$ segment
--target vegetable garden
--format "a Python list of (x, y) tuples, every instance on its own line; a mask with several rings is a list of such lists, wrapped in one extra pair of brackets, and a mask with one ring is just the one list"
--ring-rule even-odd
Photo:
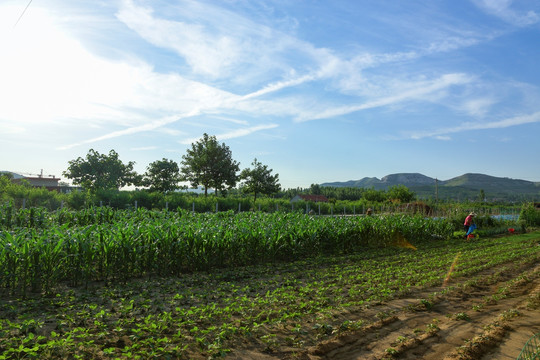
[[(71, 211), (64, 209), (53, 212), (38, 208), (16, 210), (5, 205), (0, 212), (0, 359), (39, 358), (125, 359), (230, 357), (235, 358), (324, 358), (331, 355), (321, 344), (393, 322), (400, 313), (432, 310), (448, 296), (464, 290), (496, 286), (497, 299), (483, 297), (477, 306), (486, 307), (510, 294), (517, 284), (537, 285), (540, 277), (540, 233), (526, 232), (522, 222), (482, 219), (486, 232), (473, 241), (465, 241), (452, 221), (405, 215), (369, 216), (311, 216), (298, 213), (227, 212), (198, 214), (187, 211), (115, 210), (105, 207)], [(408, 341), (382, 349), (379, 359), (406, 352), (405, 346), (414, 336), (404, 335)], [(426, 328), (414, 335), (417, 342), (443, 328), (442, 322), (431, 319)], [(416, 299), (399, 310), (385, 306), (401, 299)], [(495, 236), (509, 227), (518, 229), (518, 235)], [(532, 311), (537, 311), (538, 294), (528, 298)]]

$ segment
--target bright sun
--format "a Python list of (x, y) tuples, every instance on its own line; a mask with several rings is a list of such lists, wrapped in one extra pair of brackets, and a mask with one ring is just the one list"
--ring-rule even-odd
[(97, 114), (104, 111), (102, 104), (106, 103), (121, 104), (129, 94), (135, 80), (131, 67), (123, 63), (106, 61), (88, 52), (77, 40), (70, 36), (68, 28), (63, 26), (62, 19), (38, 7), (30, 7), (16, 26), (14, 26), (23, 9), (18, 6), (0, 7), (0, 46), (2, 53), (0, 60), (0, 97), (3, 101), (0, 122), (4, 122), (5, 131), (17, 131), (22, 124), (39, 123), (46, 121), (62, 122), (67, 119), (77, 119), (90, 112)]

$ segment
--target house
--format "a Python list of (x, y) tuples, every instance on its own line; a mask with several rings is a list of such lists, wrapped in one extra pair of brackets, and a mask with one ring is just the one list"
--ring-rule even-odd
[(2, 173), (11, 174), (13, 183), (21, 183), (23, 180), (29, 183), (32, 187), (37, 188), (41, 188), (43, 187), (51, 191), (60, 191), (61, 187), (60, 188), (59, 183), (60, 179), (53, 175), (43, 175), (43, 171), (42, 169), (41, 174), (37, 175), (33, 175), (26, 174), (28, 175), (19, 174), (7, 171)]
[(291, 202), (305, 201), (312, 202), (328, 202), (328, 198), (325, 197), (327, 196), (321, 195), (304, 195), (301, 194), (297, 195), (291, 199)]

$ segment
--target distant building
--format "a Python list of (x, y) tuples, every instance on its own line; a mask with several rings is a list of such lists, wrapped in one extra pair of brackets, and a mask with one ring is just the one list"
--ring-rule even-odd
[(303, 201), (318, 202), (328, 202), (328, 198), (325, 197), (327, 196), (321, 195), (297, 195), (291, 199), (291, 202)]
[(36, 175), (24, 174), (20, 174), (8, 171), (3, 171), (3, 173), (11, 174), (12, 177), (11, 182), (21, 184), (24, 180), (30, 185), (35, 188), (44, 188), (50, 191), (65, 192), (70, 192), (66, 189), (71, 187), (68, 186), (60, 186), (59, 182), (61, 178), (58, 178), (54, 175), (43, 175), (43, 171), (41, 171), (41, 174)]

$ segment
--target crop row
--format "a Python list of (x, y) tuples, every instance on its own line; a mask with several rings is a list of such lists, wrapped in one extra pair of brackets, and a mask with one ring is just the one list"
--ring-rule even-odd
[[(356, 310), (405, 294), (416, 289), (442, 284), (445, 279), (450, 279), (446, 289), (451, 290), (455, 279), (466, 277), (471, 286), (487, 284), (491, 276), (478, 276), (483, 269), (496, 269), (492, 276), (512, 272), (512, 268), (536, 263), (540, 258), (537, 233), (471, 242), (447, 240), (419, 242), (417, 252), (407, 248), (371, 248), (353, 255), (324, 257), (302, 261), (190, 274), (179, 277), (163, 277), (153, 280), (139, 280), (122, 285), (93, 287), (89, 292), (79, 288), (68, 289), (53, 296), (7, 304), (0, 312), (0, 357), (3, 352), (7, 357), (46, 358), (62, 358), (76, 355), (85, 358), (206, 358), (224, 355), (239, 342), (257, 343), (268, 351), (283, 346), (299, 348), (315, 334), (322, 336), (361, 325), (361, 320), (357, 323), (333, 317), (337, 313)], [(274, 336), (278, 332), (285, 334), (285, 343), (280, 344)], [(421, 300), (428, 306), (432, 298)]]
[[(48, 291), (61, 282), (68, 282), (73, 285), (86, 284), (91, 281), (125, 280), (133, 277), (148, 276), (175, 275), (188, 272), (282, 261), (290, 261), (325, 255), (354, 253), (370, 247), (386, 247), (407, 238), (414, 242), (429, 239), (433, 236), (448, 237), (452, 230), (446, 222), (415, 216), (355, 217), (330, 217), (308, 216), (296, 213), (262, 213), (256, 212), (235, 214), (231, 212), (202, 214), (187, 212), (150, 211), (141, 209), (137, 211), (111, 211), (102, 215), (104, 220), (83, 227), (69, 222), (43, 220), (43, 227), (18, 227), (0, 232), (0, 287), (15, 292), (24, 292), (29, 288), (35, 291)], [(48, 219), (51, 215), (42, 213), (39, 218)]]

